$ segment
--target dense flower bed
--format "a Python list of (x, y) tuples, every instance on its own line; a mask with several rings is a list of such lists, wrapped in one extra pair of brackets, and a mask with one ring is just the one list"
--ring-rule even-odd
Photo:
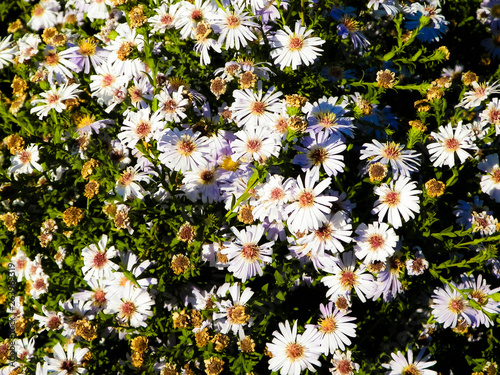
[(3, 36), (0, 40), (0, 202), (1, 315), (0, 374), (264, 374), (268, 373), (401, 374), (496, 373), (500, 341), (500, 259), (498, 255), (500, 198), (499, 138), (500, 132), (500, 1), (376, 0), (365, 1), (231, 0), (43, 0), (38, 3), (15, 0), (0, 3)]

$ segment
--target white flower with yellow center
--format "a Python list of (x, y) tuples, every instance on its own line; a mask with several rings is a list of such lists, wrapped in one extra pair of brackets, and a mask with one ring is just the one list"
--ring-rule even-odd
[(299, 375), (306, 369), (312, 372), (316, 371), (314, 366), (321, 367), (319, 357), (323, 351), (321, 345), (321, 333), (311, 325), (301, 334), (297, 334), (297, 324), (296, 320), (291, 328), (289, 322), (285, 320), (285, 324), (279, 322), (279, 331), (274, 331), (272, 343), (267, 343), (267, 347), (273, 356), (269, 361), (269, 370), (274, 371), (280, 371), (280, 375)]

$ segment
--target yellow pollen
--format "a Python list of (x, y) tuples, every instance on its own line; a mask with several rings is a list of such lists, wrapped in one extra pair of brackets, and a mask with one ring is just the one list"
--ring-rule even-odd
[(86, 38), (88, 39), (81, 40), (79, 44), (79, 48), (80, 47), (78, 52), (82, 55), (87, 56), (91, 56), (95, 55), (97, 41), (93, 38)]
[(334, 318), (330, 316), (324, 319), (320, 319), (318, 323), (320, 327), (319, 328), (320, 331), (327, 334), (334, 332), (337, 328), (337, 324)]

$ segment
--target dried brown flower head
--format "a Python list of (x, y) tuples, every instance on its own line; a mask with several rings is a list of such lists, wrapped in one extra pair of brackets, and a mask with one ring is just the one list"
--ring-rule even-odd
[(161, 372), (161, 375), (179, 375), (176, 365), (172, 363), (167, 362), (166, 364), (165, 362), (165, 366)]
[(432, 87), (427, 91), (426, 96), (427, 100), (431, 102), (437, 99), (441, 99), (444, 95), (444, 91), (441, 89), (437, 87)]
[(247, 353), (251, 353), (255, 351), (255, 343), (253, 339), (249, 336), (245, 336), (244, 338), (238, 341), (238, 346), (242, 352)]
[(216, 357), (212, 357), (204, 360), (205, 366), (205, 371), (207, 375), (216, 375), (220, 374), (223, 370), (224, 361)]
[(20, 77), (16, 75), (13, 80), (11, 86), (13, 90), (13, 95), (16, 96), (22, 96), (28, 88), (28, 85), (26, 81)]
[(256, 84), (258, 78), (254, 73), (250, 71), (247, 71), (240, 75), (239, 79), (239, 83), (241, 87), (241, 89), (247, 89), (254, 88)]
[(426, 112), (430, 110), (431, 108), (430, 104), (429, 103), (426, 99), (421, 99), (423, 100), (419, 100), (414, 103), (414, 107), (416, 108), (418, 112)]
[(387, 69), (376, 72), (378, 73), (377, 74), (376, 78), (377, 84), (377, 86), (383, 88), (391, 88), (394, 86), (395, 82), (395, 73), (394, 73)]
[(22, 151), (24, 148), (25, 143), (23, 138), (22, 137), (17, 135), (18, 134), (11, 134), (3, 139), (3, 143), (7, 146), (11, 154), (14, 155), (18, 152)]
[(0, 220), (3, 221), (4, 225), (6, 226), (8, 231), (14, 232), (16, 229), (16, 224), (18, 220), (18, 215), (15, 213), (11, 213), (9, 212), (0, 216)]
[(144, 5), (140, 4), (131, 9), (128, 15), (129, 15), (130, 23), (131, 28), (137, 28), (141, 26), (146, 22), (147, 18), (144, 14)]
[(427, 129), (427, 128), (420, 120), (416, 119), (417, 120), (409, 121), (409, 125), (413, 127), (422, 132), (426, 131)]
[(464, 85), (469, 86), (474, 82), (476, 82), (478, 81), (478, 77), (474, 72), (468, 71), (462, 74), (462, 80), (464, 84)]
[(97, 327), (87, 320), (85, 319), (80, 319), (82, 320), (78, 320), (75, 324), (76, 327), (75, 332), (76, 335), (82, 337), (84, 340), (91, 341), (97, 338)]
[(378, 182), (383, 180), (387, 175), (387, 173), (388, 169), (386, 165), (379, 162), (371, 164), (370, 163), (369, 169), (369, 173), (370, 181), (373, 182), (377, 181)]
[(218, 333), (213, 337), (211, 341), (214, 345), (215, 350), (219, 352), (225, 349), (229, 344), (230, 340), (228, 336), (224, 334), (220, 333)]
[(302, 117), (294, 115), (289, 118), (287, 122), (289, 128), (297, 132), (304, 132), (307, 128), (308, 124), (307, 123)]
[(69, 208), (63, 212), (63, 222), (68, 226), (74, 226), (78, 224), (82, 219), (83, 218), (83, 214), (82, 210), (76, 207), (71, 207)]
[(189, 243), (192, 243), (196, 235), (196, 231), (194, 226), (192, 226), (189, 222), (185, 222), (179, 229), (179, 231), (177, 237), (178, 240)]
[(7, 31), (8, 33), (12, 34), (19, 30), (23, 28), (23, 25), (20, 19), (17, 19), (17, 20), (9, 24)]
[(220, 77), (217, 77), (211, 80), (210, 88), (210, 91), (215, 95), (218, 100), (220, 96), (226, 92), (227, 85), (225, 81)]
[(144, 352), (148, 349), (148, 338), (144, 336), (138, 336), (131, 340), (131, 344), (130, 345), (132, 350), (135, 352), (143, 353)]
[(90, 180), (86, 185), (84, 189), (84, 196), (90, 199), (91, 199), (98, 194), (99, 190), (99, 186), (100, 186), (99, 182), (98, 182), (94, 180)]
[(240, 207), (237, 218), (239, 221), (245, 224), (249, 224), (253, 223), (254, 219), (252, 213), (253, 208), (251, 205), (247, 204)]
[(425, 187), (427, 190), (429, 196), (432, 197), (438, 197), (444, 194), (445, 188), (445, 184), (442, 182), (435, 179), (431, 179), (425, 183)]
[(99, 162), (92, 158), (89, 161), (85, 162), (82, 168), (81, 172), (82, 176), (84, 179), (88, 179), (91, 174), (92, 176), (94, 169), (95, 167), (96, 169), (99, 165)]
[(211, 339), (211, 337), (207, 328), (206, 327), (201, 330), (200, 330), (195, 333), (195, 337), (196, 345), (201, 348), (202, 347), (206, 346), (210, 341)]
[(114, 219), (114, 223), (117, 229), (124, 229), (128, 228), (130, 224), (130, 220), (128, 215), (129, 207), (124, 205), (119, 205), (116, 210), (115, 216)]
[(450, 56), (450, 54), (449, 50), (446, 46), (442, 46), (438, 48), (437, 51), (441, 52), (443, 55), (445, 60), (449, 60)]
[(189, 258), (181, 254), (177, 254), (173, 256), (171, 264), (171, 267), (175, 274), (178, 275), (187, 271), (187, 270), (190, 266), (190, 262)]
[(181, 310), (183, 311), (173, 313), (172, 316), (174, 328), (187, 328), (191, 325), (191, 320), (190, 315), (187, 314), (185, 310)]
[(307, 102), (307, 98), (297, 94), (292, 94), (294, 95), (287, 95), (285, 96), (287, 105), (291, 107), (297, 108), (299, 109), (303, 107)]

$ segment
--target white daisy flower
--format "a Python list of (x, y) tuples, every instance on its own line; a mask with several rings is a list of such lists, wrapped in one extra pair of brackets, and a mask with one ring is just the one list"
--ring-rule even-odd
[(434, 365), (437, 361), (429, 361), (430, 357), (430, 353), (424, 356), (425, 348), (422, 348), (415, 359), (413, 357), (413, 353), (411, 344), (408, 349), (407, 358), (405, 358), (404, 354), (400, 351), (391, 354), (392, 360), (389, 364), (382, 364), (383, 367), (387, 369), (386, 375), (416, 374), (423, 375), (437, 375), (437, 371), (430, 370), (427, 368)]
[(110, 53), (107, 59), (107, 64), (110, 64), (113, 68), (114, 72), (120, 75), (124, 75), (130, 77), (137, 77), (143, 74), (145, 70), (145, 65), (140, 58), (130, 59), (129, 57), (133, 50), (136, 49), (140, 52), (142, 52), (144, 48), (144, 36), (137, 33), (135, 29), (130, 27), (127, 23), (122, 23), (117, 26), (115, 30), (118, 34), (115, 39), (110, 41), (106, 47), (106, 48)]
[(357, 237), (355, 239), (354, 251), (357, 258), (361, 260), (366, 264), (372, 263), (376, 261), (385, 261), (386, 259), (394, 254), (397, 243), (399, 240), (399, 236), (395, 233), (394, 229), (390, 228), (388, 224), (375, 222), (368, 225), (361, 223), (356, 230)]
[(227, 256), (229, 265), (228, 271), (233, 273), (234, 277), (240, 278), (244, 282), (258, 274), (262, 276), (263, 272), (262, 269), (264, 263), (271, 263), (274, 241), (259, 245), (259, 242), (264, 234), (264, 227), (260, 224), (245, 227), (243, 230), (239, 231), (234, 227), (230, 228), (236, 237), (233, 241), (225, 242), (221, 253)]
[(283, 221), (287, 219), (287, 216), (285, 212), (285, 207), (293, 198), (292, 192), (293, 188), (296, 183), (295, 180), (290, 178), (285, 181), (283, 176), (279, 175), (271, 175), (266, 183), (257, 189), (257, 193), (258, 199), (250, 202), (253, 207), (252, 216), (257, 220), (263, 221), (267, 218), (270, 222), (277, 221)]
[(115, 188), (116, 193), (121, 196), (123, 200), (132, 199), (143, 199), (148, 192), (138, 183), (142, 181), (147, 182), (151, 180), (147, 173), (139, 171), (140, 167), (138, 164), (134, 167), (128, 166), (117, 181)]
[(33, 358), (33, 355), (35, 351), (35, 342), (36, 336), (34, 336), (30, 338), (26, 337), (22, 339), (15, 339), (14, 342), (15, 348), (15, 352), (17, 355), (17, 357), (23, 361), (28, 361)]
[(269, 124), (273, 123), (275, 116), (281, 113), (283, 107), (280, 99), (283, 94), (279, 91), (274, 93), (275, 87), (271, 86), (263, 96), (262, 81), (259, 81), (257, 94), (252, 89), (234, 90), (233, 94), (235, 101), (231, 106), (232, 117), (236, 122), (239, 127), (251, 127), (256, 128), (261, 127), (265, 127)]
[[(356, 324), (351, 322), (357, 318), (348, 316), (346, 312), (342, 312), (336, 308), (333, 302), (330, 302), (326, 305), (320, 304), (321, 318), (316, 326), (312, 325), (314, 327), (321, 333), (321, 347), (324, 355), (332, 354), (338, 349), (343, 350), (352, 343), (349, 337), (356, 337)], [(306, 328), (310, 327), (306, 324)]]
[(480, 184), (482, 192), (489, 195), (491, 199), (493, 199), (498, 203), (500, 203), (500, 170), (499, 157), (498, 153), (488, 155), (484, 161), (482, 161), (478, 164), (478, 168), (482, 171), (486, 173), (486, 175), (481, 175), (481, 180)]
[(329, 97), (323, 96), (322, 98), (312, 104), (308, 102), (302, 109), (303, 113), (307, 115), (308, 129), (309, 130), (315, 133), (323, 131), (329, 134), (333, 133), (344, 136), (353, 137), (353, 131), (354, 127), (352, 117), (345, 117), (345, 115), (348, 111), (344, 108), (348, 107), (349, 101), (347, 97), (342, 97), (340, 103), (338, 97)]
[(42, 272), (39, 272), (38, 274), (31, 279), (32, 285), (31, 283), (31, 288), (29, 292), (31, 296), (35, 299), (39, 298), (41, 294), (44, 294), (48, 292), (49, 284), (49, 276)]
[(365, 271), (366, 267), (363, 265), (356, 269), (356, 259), (353, 252), (349, 252), (343, 253), (341, 258), (337, 262), (327, 261), (324, 268), (330, 275), (322, 278), (321, 282), (329, 288), (327, 292), (326, 296), (333, 300), (340, 295), (351, 295), (354, 288), (357, 295), (362, 302), (366, 302), (366, 297), (370, 298), (376, 290), (376, 285), (373, 276)]
[(490, 85), (489, 83), (485, 82), (480, 84), (475, 80), (472, 84), (472, 90), (465, 92), (464, 96), (461, 101), (456, 107), (462, 107), (467, 109), (471, 109), (481, 105), (481, 103), (485, 100), (492, 94), (496, 94), (500, 93), (500, 84), (496, 83), (499, 81), (496, 81)]
[(158, 111), (151, 114), (151, 110), (148, 106), (146, 109), (139, 110), (138, 112), (129, 112), (123, 122), (123, 126), (120, 128), (120, 132), (117, 136), (120, 141), (129, 148), (133, 149), (139, 141), (148, 142), (155, 138), (160, 131), (164, 128), (165, 124), (162, 120), (162, 116)]
[(154, 9), (156, 15), (148, 19), (148, 24), (152, 25), (151, 34), (153, 35), (159, 32), (163, 33), (167, 30), (175, 26), (178, 21), (177, 13), (179, 9), (182, 4), (180, 3), (171, 4), (167, 3), (162, 3), (159, 7)]
[(34, 56), (38, 54), (39, 50), (38, 49), (39, 44), (42, 42), (41, 38), (36, 34), (29, 33), (24, 35), (17, 42), (18, 47), (19, 49), (18, 60), (21, 64), (30, 59)]
[(297, 320), (291, 328), (289, 322), (285, 320), (285, 324), (279, 322), (279, 331), (274, 331), (272, 343), (267, 343), (267, 347), (273, 356), (269, 361), (269, 370), (274, 371), (280, 370), (280, 375), (300, 375), (306, 368), (310, 371), (315, 372), (316, 370), (314, 366), (321, 367), (319, 357), (322, 353), (320, 332), (311, 326), (308, 327), (303, 334), (297, 334)]
[(56, 25), (58, 12), (61, 7), (58, 1), (52, 0), (48, 0), (46, 1), (41, 1), (33, 7), (31, 19), (28, 21), (27, 26), (36, 31), (52, 27)]
[(25, 150), (17, 151), (15, 155), (11, 157), (11, 166), (8, 168), (7, 173), (9, 175), (13, 175), (14, 177), (20, 174), (31, 174), (36, 170), (43, 173), (43, 167), (38, 163), (40, 159), (39, 154), (38, 146), (35, 144), (31, 144), (24, 149)]
[[(89, 310), (103, 310), (107, 306), (108, 298), (107, 293), (105, 290), (105, 280), (101, 278), (91, 278), (86, 280), (87, 283), (91, 290), (80, 290), (80, 292), (74, 293), (72, 297), (77, 301), (81, 301), (85, 303), (84, 307)], [(110, 262), (111, 267), (116, 264)], [(107, 257), (108, 259), (114, 256)], [(114, 268), (118, 270), (118, 267)]]
[(233, 10), (219, 8), (218, 16), (214, 21), (214, 26), (216, 26), (220, 35), (218, 40), (219, 44), (225, 43), (226, 49), (230, 48), (234, 48), (238, 50), (247, 46), (248, 42), (256, 39), (255, 34), (251, 31), (250, 27), (258, 27), (259, 25), (251, 20), (252, 16), (248, 16), (248, 12), (244, 12), (245, 8), (245, 0), (240, 0), (238, 1), (232, 2)]
[(210, 65), (211, 60), (210, 56), (208, 52), (210, 48), (219, 53), (222, 52), (220, 43), (214, 39), (208, 38), (199, 38), (195, 44), (194, 51), (200, 54), (200, 65)]
[(184, 173), (183, 184), (180, 188), (190, 200), (194, 202), (201, 198), (203, 203), (211, 203), (220, 201), (222, 198), (220, 190), (221, 181), (220, 179), (221, 173), (220, 169), (215, 167), (214, 163), (209, 163), (206, 165), (202, 165)]
[(62, 312), (48, 311), (45, 306), (42, 306), (42, 311), (45, 315), (33, 314), (33, 319), (39, 322), (41, 329), (37, 332), (42, 332), (46, 330), (53, 330), (53, 331), (57, 330), (62, 329), (64, 324), (65, 320), (64, 314)]
[(349, 243), (353, 240), (350, 236), (352, 233), (352, 225), (345, 220), (345, 215), (341, 212), (337, 212), (325, 221), (318, 229), (314, 230), (309, 234), (296, 240), (298, 245), (304, 245), (304, 251), (323, 256), (325, 250), (327, 250), (334, 254), (344, 251), (344, 246), (341, 242)]
[(204, 21), (210, 23), (217, 17), (217, 4), (212, 0), (196, 0), (192, 3), (185, 1), (181, 3), (182, 5), (177, 14), (178, 22), (174, 23), (177, 29), (181, 29), (180, 33), (181, 39), (194, 38), (195, 36), (195, 31), (199, 22)]
[(231, 146), (233, 153), (231, 157), (233, 161), (239, 161), (247, 163), (254, 160), (263, 163), (272, 156), (278, 157), (280, 149), (280, 143), (278, 139), (264, 127), (257, 128), (252, 127), (236, 132), (235, 134), (236, 138), (231, 144)]
[[(24, 278), (28, 279), (28, 264), (30, 260), (26, 255), (26, 253), (22, 250), (18, 250), (16, 254), (16, 255), (11, 258), (11, 263), (14, 264), (14, 270), (13, 268), (14, 273), (17, 278), (17, 282), (22, 282)], [(13, 270), (10, 267), (9, 270)]]
[(488, 124), (494, 124), (496, 131), (496, 135), (500, 135), (500, 98), (496, 97), (491, 99), (486, 108), (478, 114), (480, 115), (481, 122)]
[(70, 51), (76, 53), (76, 56), (73, 56), (72, 61), (74, 61), (80, 70), (87, 74), (91, 73), (90, 72), (91, 65), (94, 69), (99, 66), (105, 63), (110, 52), (97, 46), (98, 41), (94, 38), (87, 38), (85, 39), (81, 39), (76, 46), (68, 49)]
[(432, 313), (438, 323), (442, 323), (444, 328), (454, 328), (457, 326), (459, 318), (463, 319), (470, 325), (475, 321), (475, 310), (471, 307), (469, 303), (456, 289), (456, 285), (452, 283), (453, 289), (447, 284), (444, 288), (436, 288), (432, 297)]
[(51, 83), (57, 82), (59, 83), (68, 81), (68, 79), (73, 77), (73, 72), (77, 72), (80, 70), (79, 66), (74, 63), (73, 60), (78, 57), (74, 48), (70, 48), (63, 51), (59, 51), (55, 48), (51, 46), (47, 46), (43, 53), (44, 55), (44, 59), (41, 64), (42, 67), (48, 71), (47, 80)]
[(328, 196), (319, 196), (323, 191), (328, 188), (331, 182), (331, 178), (327, 178), (315, 186), (313, 185), (319, 180), (319, 173), (308, 170), (303, 180), (299, 177), (297, 180), (297, 184), (293, 192), (293, 196), (294, 202), (287, 206), (285, 212), (289, 216), (287, 222), (289, 229), (293, 232), (313, 230), (317, 229), (328, 220), (326, 216), (329, 212), (333, 202), (338, 200), (338, 197)]
[(130, 325), (132, 327), (147, 327), (146, 319), (154, 314), (150, 309), (154, 302), (146, 291), (135, 286), (132, 282), (128, 281), (123, 289), (113, 295), (108, 303), (107, 307), (103, 312), (107, 314), (117, 314), (116, 318), (120, 324)]
[(225, 334), (231, 331), (236, 335), (243, 334), (243, 326), (251, 326), (253, 322), (252, 317), (247, 312), (246, 305), (254, 293), (250, 288), (246, 288), (240, 295), (240, 283), (236, 283), (231, 286), (228, 284), (224, 284), (217, 292), (218, 296), (223, 296), (229, 291), (232, 300), (223, 300), (219, 302), (215, 302), (218, 312), (214, 312), (213, 317), (216, 327), (221, 333)]
[(50, 90), (47, 91), (40, 94), (41, 99), (36, 99), (31, 102), (34, 105), (41, 103), (43, 104), (31, 108), (30, 113), (36, 113), (40, 120), (47, 116), (51, 109), (55, 109), (59, 113), (66, 109), (66, 105), (64, 103), (65, 100), (78, 98), (78, 94), (83, 91), (78, 89), (79, 85), (75, 83), (69, 84), (71, 85), (64, 84), (58, 87), (52, 86)]
[(94, 22), (93, 21), (97, 19), (108, 19), (110, 15), (107, 6), (114, 7), (110, 0), (86, 0), (86, 2), (90, 2), (90, 4), (86, 10), (86, 14), (90, 21)]
[(309, 136), (305, 136), (302, 140), (301, 145), (304, 147), (296, 146), (293, 148), (302, 153), (297, 155), (293, 158), (292, 163), (300, 165), (305, 172), (308, 168), (318, 169), (322, 166), (328, 176), (335, 176), (339, 173), (343, 173), (345, 165), (343, 161), (344, 157), (340, 153), (348, 147), (339, 136), (331, 135), (326, 132), (320, 132)]
[(129, 82), (129, 77), (117, 73), (110, 64), (106, 63), (95, 67), (96, 75), (90, 75), (90, 88), (92, 93), (92, 97), (97, 97), (99, 103), (107, 106), (113, 100), (116, 90), (121, 89), (125, 90), (125, 89)]
[(415, 216), (415, 213), (420, 213), (419, 199), (416, 195), (422, 192), (416, 189), (416, 182), (411, 181), (409, 177), (400, 177), (395, 182), (391, 180), (390, 185), (385, 183), (375, 189), (375, 193), (380, 197), (375, 203), (371, 214), (378, 214), (378, 222), (382, 223), (387, 213), (387, 221), (396, 229), (402, 226), (401, 215), (406, 223), (408, 221)]
[(477, 150), (477, 146), (473, 144), (471, 137), (472, 136), (471, 131), (462, 125), (462, 120), (457, 125), (454, 130), (450, 122), (445, 126), (439, 126), (439, 133), (431, 132), (431, 136), (437, 141), (427, 145), (429, 152), (431, 161), (435, 167), (440, 167), (447, 164), (451, 169), (455, 164), (455, 153), (459, 158), (461, 163), (472, 156), (464, 149), (473, 150)]
[(82, 249), (82, 255), (84, 259), (84, 265), (82, 268), (85, 280), (91, 280), (96, 279), (100, 280), (111, 277), (113, 270), (118, 270), (119, 266), (110, 260), (117, 255), (117, 253), (113, 245), (107, 249), (108, 236), (103, 234), (97, 245), (93, 244)]
[(158, 100), (158, 105), (159, 111), (164, 117), (166, 121), (174, 121), (179, 124), (186, 116), (185, 112), (185, 108), (190, 102), (186, 99), (185, 99), (182, 93), (185, 86), (180, 86), (177, 91), (170, 92), (170, 89), (165, 89), (153, 97)]
[(82, 367), (82, 359), (89, 350), (88, 348), (76, 348), (74, 343), (67, 344), (66, 352), (59, 342), (52, 348), (53, 350), (54, 358), (44, 357), (44, 359), (48, 364), (47, 371), (55, 372), (59, 375), (66, 375), (83, 374), (88, 373), (86, 369)]
[(13, 46), (13, 42), (11, 42), (12, 35), (9, 35), (0, 41), (0, 69), (1, 69), (8, 65), (8, 64), (13, 62), (15, 56), (18, 51), (18, 50), (17, 46)]
[(159, 142), (158, 147), (161, 153), (159, 157), (160, 161), (167, 167), (176, 171), (184, 172), (205, 166), (208, 162), (211, 152), (209, 139), (198, 132), (193, 133), (191, 129), (181, 131), (174, 127), (173, 131), (169, 131), (163, 135)]
[(326, 42), (318, 37), (310, 37), (313, 30), (306, 31), (306, 27), (301, 25), (301, 21), (298, 20), (295, 24), (294, 33), (288, 26), (284, 26), (285, 31), (279, 30), (276, 33), (270, 40), (272, 49), (274, 48), (271, 52), (271, 56), (274, 60), (275, 64), (279, 65), (282, 70), (286, 67), (291, 66), (294, 71), (298, 66), (303, 64), (307, 66), (313, 63), (317, 56), (319, 56), (323, 51), (319, 46)]
[(348, 350), (344, 353), (339, 350), (336, 350), (332, 359), (331, 362), (333, 366), (329, 371), (334, 375), (352, 375), (360, 369), (359, 364), (353, 362), (351, 358), (351, 352)]
[(476, 302), (480, 306), (481, 310), (477, 309), (475, 310), (476, 314), (472, 327), (475, 328), (482, 324), (483, 324), (488, 328), (494, 325), (494, 323), (486, 313), (493, 314), (500, 314), (500, 304), (490, 297), (500, 291), (500, 287), (494, 288), (492, 289), (490, 285), (489, 286), (481, 274), (477, 278), (473, 275), (462, 274), (461, 277), (464, 288), (470, 290), (468, 297)]
[(401, 174), (403, 176), (410, 176), (411, 173), (418, 171), (418, 167), (420, 164), (419, 158), (420, 154), (413, 150), (404, 150), (404, 146), (394, 142), (387, 142), (383, 144), (373, 138), (372, 143), (367, 143), (363, 144), (363, 148), (361, 151), (361, 160), (368, 159), (371, 164), (379, 162), (386, 165), (390, 163), (395, 179)]

